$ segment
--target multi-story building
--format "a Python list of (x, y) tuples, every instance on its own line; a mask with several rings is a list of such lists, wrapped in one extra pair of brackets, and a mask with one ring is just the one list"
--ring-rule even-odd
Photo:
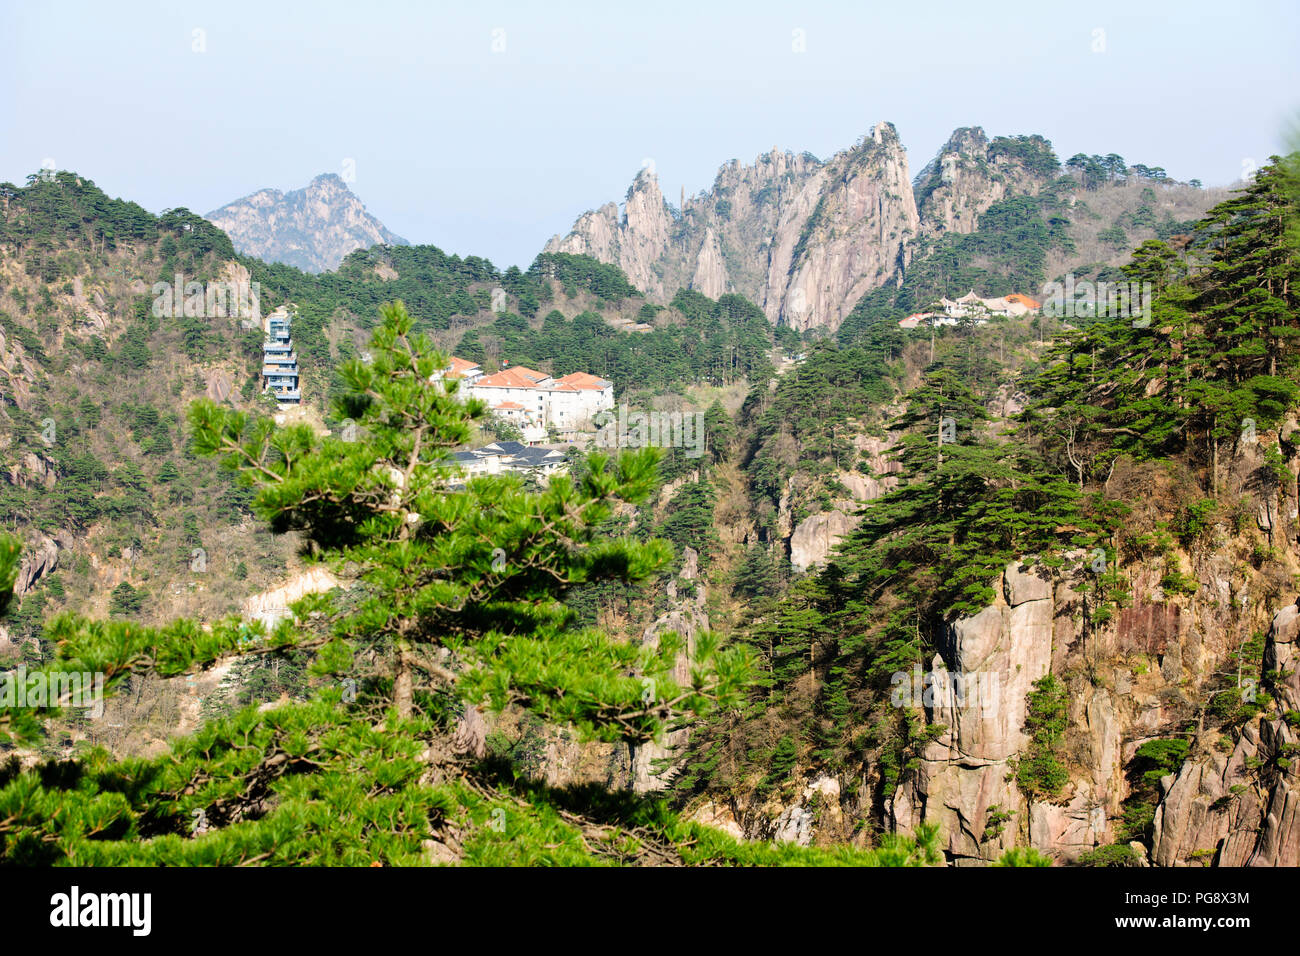
[(288, 316), (272, 315), (267, 319), (267, 337), (264, 343), (264, 355), (262, 372), (263, 390), (272, 392), (281, 405), (296, 405), (302, 403), (297, 358), (290, 335), (290, 320)]
[(558, 432), (563, 440), (570, 440), (577, 431), (592, 428), (597, 412), (613, 409), (615, 404), (613, 383), (584, 372), (574, 372), (554, 380), (554, 384), (547, 388), (547, 426)]
[[(538, 430), (538, 441), (547, 431), (554, 430), (563, 438), (591, 425), (597, 412), (614, 408), (614, 387), (612, 382), (587, 373), (577, 372), (556, 379), (546, 373), (522, 366), (508, 366), (499, 372), (477, 378), (467, 387), (470, 395), (484, 400), (495, 414)], [(530, 441), (529, 430), (525, 427), (525, 435)]]

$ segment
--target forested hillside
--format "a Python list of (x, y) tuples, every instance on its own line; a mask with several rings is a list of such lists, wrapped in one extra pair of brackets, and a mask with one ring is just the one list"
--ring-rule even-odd
[[(310, 656), (308, 700), (214, 717), (160, 759), (114, 762), (102, 748), (81, 754), (74, 774), (13, 754), (0, 772), (0, 854), (10, 863), (33, 865), (477, 864), (790, 864), (929, 865), (939, 861), (932, 828), (866, 852), (746, 844), (673, 814), (663, 802), (591, 788), (552, 788), (519, 774), (505, 755), (489, 754), (481, 705), (499, 713), (512, 708), (602, 742), (650, 743), (681, 722), (733, 705), (750, 669), (749, 654), (702, 633), (693, 643), (689, 679), (678, 682), (675, 662), (685, 646), (667, 633), (652, 645), (614, 640), (580, 622), (562, 600), (568, 590), (607, 578), (634, 581), (653, 575), (671, 558), (667, 541), (606, 538), (600, 531), (621, 504), (636, 505), (658, 484), (654, 450), (590, 456), (578, 480), (564, 475), (534, 493), (512, 476), (482, 476), (449, 490), (445, 449), (464, 443), (486, 408), (460, 398), (431, 377), (445, 361), (400, 305), (392, 305), (370, 339), (371, 359), (345, 363), (342, 406), (364, 430), (356, 442), (321, 434), (303, 422), (283, 428), (206, 400), (192, 405), (193, 449), (239, 475), (260, 521), (300, 534), (320, 560), (346, 576), (349, 587), (306, 598), (272, 628), (231, 615), (214, 622), (180, 618), (157, 628), (63, 613), (47, 625), (58, 650), (49, 673), (98, 672), (120, 693), (142, 676), (173, 677), (236, 655)], [(5, 702), (0, 727), (9, 739), (29, 743), (42, 739), (41, 707)], [(0, 599), (7, 605), (15, 570), (15, 543), (0, 541)]]
[[(154, 315), (152, 282), (179, 273), (198, 282), (233, 277), (238, 268), (226, 236), (181, 209), (156, 218), (133, 204), (109, 199), (90, 182), (65, 173), (53, 182), (37, 180), (23, 190), (8, 189), (0, 232), (0, 362), (5, 374), (0, 389), (0, 510), (9, 529), (23, 532), (32, 551), (15, 616), (7, 625), (7, 643), (39, 658), (50, 650), (39, 639), (43, 614), (68, 605), (104, 613), (153, 616), (184, 605), (225, 611), (285, 567), (286, 547), (247, 527), (247, 496), (226, 477), (187, 454), (183, 419), (186, 402), (203, 395), (228, 396), (247, 405), (257, 397), (247, 381), (260, 351), (260, 333), (243, 328), (236, 319)], [(212, 561), (211, 574), (190, 574), (195, 549), (205, 549)]]

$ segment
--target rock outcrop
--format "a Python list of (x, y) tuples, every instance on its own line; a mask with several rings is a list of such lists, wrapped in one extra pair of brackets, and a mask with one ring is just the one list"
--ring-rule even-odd
[(700, 250), (696, 258), (695, 270), (691, 280), (691, 288), (711, 298), (715, 299), (728, 291), (728, 277), (718, 237), (712, 228), (708, 228)]
[[(981, 127), (957, 129), (934, 159), (918, 174), (914, 186), (922, 236), (935, 236), (947, 233), (969, 234), (976, 230), (980, 216), (994, 203), (1011, 195), (1034, 195), (1051, 176), (1027, 164), (1025, 158), (990, 143)], [(1038, 137), (1027, 139), (1027, 151), (1048, 156), (1051, 152), (1050, 144)]]
[(299, 574), (280, 586), (251, 596), (242, 603), (241, 612), (244, 617), (259, 620), (268, 628), (272, 627), (280, 620), (290, 615), (289, 605), (312, 593), (324, 593), (341, 586), (340, 582), (327, 568), (313, 567)]
[(910, 241), (918, 231), (919, 222), (910, 184), (906, 153), (892, 124), (880, 123), (853, 148), (833, 157), (803, 189), (781, 221), (772, 242), (767, 284), (761, 304), (770, 319), (800, 330), (819, 327), (836, 329), (865, 292), (898, 280), (910, 259)]
[[(957, 618), (944, 629), (940, 651), (931, 664), (932, 672), (957, 675), (962, 694), (938, 694), (929, 710), (932, 723), (945, 725), (944, 733), (925, 747), (916, 772), (899, 788), (892, 805), (893, 824), (901, 831), (911, 833), (919, 822), (938, 823), (947, 841), (946, 852), (957, 862), (993, 860), (1015, 842), (1015, 826), (997, 827), (994, 815), (1013, 813), (1023, 818), (1026, 803), (1017, 790), (1011, 763), (1029, 741), (1024, 732), (1026, 698), (1034, 682), (1046, 675), (1051, 665), (1054, 606), (1051, 582), (1014, 562), (1006, 568), (996, 603), (971, 616)], [(1039, 829), (1068, 830), (1071, 822), (1040, 815)]]
[[(1011, 846), (1029, 845), (1065, 864), (1096, 848), (1124, 840), (1125, 800), (1133, 795), (1134, 756), (1145, 741), (1188, 739), (1188, 756), (1176, 771), (1160, 779), (1150, 850), (1150, 865), (1300, 866), (1300, 800), (1294, 756), (1300, 749), (1293, 715), (1300, 697), (1292, 662), (1300, 627), (1300, 609), (1289, 605), (1274, 614), (1259, 675), (1242, 675), (1240, 694), (1253, 701), (1257, 683), (1273, 695), (1276, 714), (1259, 713), (1230, 735), (1217, 723), (1192, 720), (1193, 736), (1186, 736), (1200, 681), (1215, 679), (1216, 666), (1232, 648), (1208, 642), (1176, 608), (1138, 602), (1083, 641), (1076, 617), (1081, 587), (1068, 569), (1050, 573), (1014, 562), (1005, 568), (995, 602), (977, 613), (955, 619), (944, 628), (931, 671), (958, 676), (966, 696), (938, 694), (925, 704), (928, 722), (946, 728), (922, 752), (887, 804), (890, 826), (911, 833), (921, 821), (940, 824), (949, 860), (958, 865), (990, 862)], [(1026, 699), (1036, 681), (1051, 671), (1069, 682), (1069, 744), (1063, 749), (1070, 780), (1055, 800), (1028, 800), (1015, 783), (1016, 763), (1027, 753)], [(1135, 842), (1133, 865), (1147, 865), (1147, 847)], [(1150, 671), (1124, 663), (1145, 659), (1157, 665)], [(1116, 666), (1104, 678), (1096, 672), (1108, 661)], [(1085, 682), (1080, 673), (1088, 667), (1096, 676)]]
[[(555, 787), (594, 783), (617, 790), (630, 789), (641, 794), (665, 789), (678, 772), (677, 764), (689, 739), (689, 727), (673, 731), (660, 740), (629, 747), (625, 744), (583, 741), (568, 729), (533, 725), (519, 713), (509, 709), (500, 714), (484, 715), (489, 728), (500, 730), (508, 737), (528, 734), (537, 753), (536, 761), (525, 766), (533, 777)], [(675, 661), (673, 680), (683, 686), (689, 686), (691, 661), (699, 634), (710, 627), (706, 606), (706, 590), (699, 572), (699, 554), (686, 546), (682, 571), (668, 586), (669, 609), (646, 627), (639, 639), (642, 644), (655, 649), (664, 635), (675, 632), (685, 644)], [(725, 820), (731, 812), (720, 806), (700, 811), (704, 818)], [(643, 685), (644, 702), (660, 699), (662, 689), (648, 682)], [(679, 596), (679, 582), (693, 584), (694, 594)], [(741, 828), (733, 816), (725, 828), (739, 836)]]
[(838, 509), (834, 509), (809, 516), (796, 526), (790, 540), (790, 561), (795, 570), (803, 571), (822, 563), (842, 537), (856, 525), (857, 521), (855, 517)]
[(618, 264), (633, 284), (657, 301), (666, 301), (684, 281), (673, 284), (666, 282), (659, 263), (669, 245), (674, 226), (674, 216), (665, 201), (653, 168), (648, 166), (638, 173), (628, 192), (621, 217), (616, 204), (608, 203), (580, 218), (569, 235), (563, 238), (555, 237), (547, 244), (545, 251), (588, 255), (599, 260)]
[[(1291, 759), (1297, 748), (1297, 733), (1282, 720), (1266, 720), (1245, 727), (1230, 755), (1215, 751), (1195, 755), (1173, 776), (1162, 779), (1163, 796), (1155, 817), (1152, 859), (1159, 866), (1203, 865), (1209, 861), (1221, 866), (1300, 866), (1300, 795), (1296, 768)], [(1197, 740), (1198, 749), (1210, 742)]]
[[(1300, 770), (1295, 758), (1300, 751), (1300, 733), (1285, 719), (1263, 717), (1244, 726), (1230, 753), (1223, 750), (1219, 733), (1196, 735), (1189, 758), (1177, 773), (1161, 780), (1162, 797), (1155, 816), (1151, 862), (1163, 866), (1202, 865), (1210, 860), (1221, 866), (1296, 866), (1300, 864)], [(1263, 676), (1281, 714), (1295, 714), (1300, 703), (1300, 678), (1295, 674), (1294, 657), (1300, 630), (1300, 610), (1293, 604), (1282, 608), (1274, 616), (1265, 644)], [(1242, 687), (1243, 695), (1254, 696), (1254, 680)]]
[(870, 474), (853, 471), (840, 471), (834, 474), (835, 485), (848, 492), (848, 497), (835, 498), (830, 509), (809, 515), (792, 528), (789, 534), (790, 563), (797, 571), (804, 571), (823, 563), (838, 544), (860, 521), (859, 509), (865, 504), (878, 498), (895, 486), (898, 463), (889, 460), (890, 440), (859, 435), (854, 437), (853, 444), (871, 470)]
[(1300, 659), (1300, 608), (1294, 603), (1283, 608), (1274, 616), (1266, 641), (1263, 665), (1264, 672), (1279, 675), (1272, 683), (1273, 690), (1284, 710), (1300, 712)]
[(22, 558), (14, 587), (14, 597), (20, 597), (29, 592), (40, 579), (54, 572), (58, 566), (60, 542), (54, 538), (42, 534), (37, 536)]
[(19, 408), (25, 411), (30, 409), (32, 402), (32, 395), (39, 380), (36, 367), (18, 338), (0, 324), (0, 395), (9, 396)]
[[(642, 644), (657, 649), (661, 635), (675, 633), (684, 640), (684, 648), (675, 661), (673, 679), (679, 686), (689, 686), (691, 681), (691, 663), (698, 635), (710, 628), (706, 608), (706, 588), (699, 574), (698, 553), (688, 546), (684, 550), (685, 557), (679, 579), (694, 584), (695, 590), (693, 597), (677, 600), (677, 605), (656, 619), (643, 633)], [(689, 740), (689, 729), (682, 729), (667, 734), (664, 740), (640, 745), (631, 754), (630, 769), (633, 788), (639, 793), (664, 789), (677, 773), (670, 761)], [(673, 582), (673, 594), (677, 590)]]
[(57, 481), (56, 464), (45, 457), (28, 451), (8, 468), (7, 475), (9, 483), (18, 487), (42, 487), (48, 490), (54, 487)]

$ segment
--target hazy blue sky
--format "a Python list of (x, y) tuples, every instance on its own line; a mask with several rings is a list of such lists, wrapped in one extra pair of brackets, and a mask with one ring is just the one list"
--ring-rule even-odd
[(726, 2), (398, 2), (22, 3), (0, 0), (0, 180), (19, 182), (49, 158), (154, 211), (182, 205), (203, 213), (265, 186), (289, 190), (354, 161), (353, 190), (388, 227), (410, 240), (525, 267), (551, 234), (565, 231), (580, 212), (623, 195), (644, 159), (653, 159), (669, 200), (710, 187), (717, 167), (733, 157), (748, 162), (773, 146), (827, 156), (851, 144), (879, 120), (893, 121), (908, 148), (913, 176), (959, 125), (982, 125), (989, 134), (1042, 133), (1061, 155), (1110, 152), (1215, 186), (1240, 178), (1244, 161), (1265, 162), (1300, 100), (1300, 2), (1168, 2), (1164, 3)]

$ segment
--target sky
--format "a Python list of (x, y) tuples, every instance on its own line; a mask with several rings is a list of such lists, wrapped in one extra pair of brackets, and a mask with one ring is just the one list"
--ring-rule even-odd
[(526, 267), (551, 235), (566, 232), (581, 212), (623, 198), (636, 171), (652, 160), (668, 201), (709, 189), (719, 166), (735, 157), (747, 163), (774, 146), (825, 158), (851, 145), (881, 119), (895, 123), (915, 175), (959, 126), (982, 126), (990, 136), (1037, 133), (1051, 140), (1062, 160), (1078, 152), (1112, 154), (1210, 185), (1228, 185), (1281, 149), (1300, 108), (1300, 2), (1275, 2), (903, 2), (731, 0), (477, 3), (317, 0), (313, 2), (65, 2), (47, 4), (0, 0), (0, 180), (16, 183), (51, 161), (153, 211), (183, 206), (202, 214), (262, 188), (297, 189), (320, 173), (337, 172), (384, 225), (410, 241)]

